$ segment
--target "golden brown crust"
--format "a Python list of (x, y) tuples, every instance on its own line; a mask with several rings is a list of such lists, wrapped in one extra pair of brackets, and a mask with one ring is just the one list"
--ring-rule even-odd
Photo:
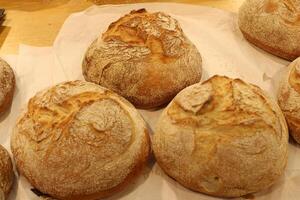
[(126, 177), (122, 183), (111, 189), (106, 191), (100, 192), (96, 194), (84, 197), (85, 196), (71, 196), (67, 198), (70, 200), (81, 200), (96, 199), (100, 199), (108, 197), (122, 190), (134, 180), (139, 176), (146, 164), (148, 160), (150, 153), (150, 146), (151, 146), (150, 142), (149, 135), (148, 131), (145, 131), (145, 138), (147, 138), (144, 143), (143, 146), (141, 153), (139, 156), (139, 161), (137, 165), (132, 169), (130, 174)]
[(14, 93), (15, 85), (15, 78), (13, 70), (11, 68), (4, 60), (0, 59), (0, 114), (4, 113), (10, 106), (11, 105)]
[(99, 84), (116, 92), (130, 101), (136, 106), (140, 108), (153, 108), (164, 104), (171, 100), (180, 90), (192, 84), (199, 82), (201, 78), (201, 66), (202, 62), (200, 54), (197, 49), (185, 36), (177, 21), (168, 15), (160, 12), (154, 13), (149, 13), (143, 10), (133, 11), (110, 25), (105, 33), (93, 42), (87, 51), (83, 63), (83, 74), (86, 80)]
[(187, 188), (215, 196), (226, 197), (236, 197), (262, 190), (272, 185), (280, 177), (284, 170), (287, 162), (288, 132), (284, 117), (278, 105), (268, 97), (264, 93), (260, 88), (246, 83), (239, 79), (232, 79), (220, 76), (214, 76), (203, 83), (193, 85), (183, 90), (177, 95), (163, 112), (157, 124), (153, 140), (153, 150), (158, 163), (165, 172)]
[(58, 199), (92, 199), (109, 196), (122, 189), (134, 179), (140, 171), (148, 158), (150, 145), (144, 121), (134, 107), (127, 101), (114, 93), (95, 84), (81, 81), (74, 81), (59, 84), (47, 90), (37, 93), (29, 102), (27, 108), (18, 121), (14, 130), (11, 141), (11, 147), (19, 172), (26, 177), (33, 186), (42, 192)]
[[(122, 190), (123, 190), (137, 178), (140, 174), (144, 168), (148, 160), (150, 152), (150, 148), (151, 144), (150, 143), (149, 134), (147, 130), (145, 130), (145, 139), (146, 137), (145, 143), (141, 146), (143, 146), (141, 153), (139, 156), (139, 162), (134, 167), (122, 183), (106, 191), (101, 191), (101, 192), (90, 195), (80, 195), (64, 197), (63, 199), (68, 200), (83, 200), (100, 199), (108, 197), (113, 195)], [(55, 196), (52, 197), (59, 198), (61, 197)]]
[(12, 163), (9, 155), (6, 149), (0, 145), (0, 197), (4, 194), (5, 200), (8, 195), (12, 187), (14, 178), (14, 175)]
[(297, 53), (291, 53), (285, 52), (281, 49), (272, 47), (273, 46), (268, 45), (265, 43), (263, 43), (259, 40), (252, 37), (248, 34), (242, 30), (241, 31), (246, 39), (251, 43), (260, 48), (276, 56), (283, 58), (287, 60), (293, 60), (297, 58), (300, 54), (299, 52)]
[(290, 133), (296, 141), (296, 142), (300, 143), (300, 103), (299, 105), (300, 99), (300, 58), (298, 58), (289, 65), (287, 70), (282, 76), (282, 78), (280, 82), (278, 94), (278, 102), (285, 116), (289, 127)]
[(300, 40), (300, 5), (299, 1), (281, 0), (246, 0), (240, 8), (239, 13), (239, 26), (243, 34), (248, 41), (270, 53), (288, 60), (293, 60), (300, 56), (300, 45), (298, 41)]

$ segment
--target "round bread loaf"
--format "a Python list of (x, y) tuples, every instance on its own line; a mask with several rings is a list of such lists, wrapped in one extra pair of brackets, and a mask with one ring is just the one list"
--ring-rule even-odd
[(278, 102), (286, 118), (290, 132), (290, 133), (296, 141), (296, 142), (300, 143), (300, 57), (290, 64), (286, 72), (282, 74), (282, 78), (280, 82), (278, 94)]
[(3, 60), (0, 57), (0, 114), (4, 113), (10, 106), (12, 101), (14, 92), (15, 84), (15, 78), (14, 73), (10, 66)]
[(300, 56), (300, 1), (298, 0), (245, 0), (239, 11), (239, 26), (245, 38), (252, 43), (257, 46), (275, 55), (289, 60), (293, 60), (299, 56)]
[(157, 125), (153, 141), (153, 149), (158, 163), (165, 172), (184, 186), (190, 189), (215, 196), (226, 197), (236, 197), (255, 192), (269, 187), (280, 177), (284, 170), (287, 162), (288, 132), (284, 117), (278, 105), (266, 96), (260, 88), (246, 83), (239, 79), (232, 79), (220, 76), (215, 76), (200, 84), (196, 84), (186, 88), (177, 95), (162, 113)]
[(74, 81), (59, 84), (47, 90), (37, 93), (29, 102), (26, 110), (20, 117), (14, 129), (11, 141), (12, 152), (19, 172), (26, 177), (31, 184), (40, 191), (55, 198), (62, 199), (82, 200), (87, 199), (97, 199), (111, 195), (123, 188), (138, 175), (147, 160), (150, 149), (149, 139), (145, 123), (136, 109), (126, 100), (114, 93), (95, 84), (82, 81)]
[(0, 199), (3, 200), (7, 197), (12, 187), (14, 178), (13, 166), (9, 155), (6, 149), (0, 145)]
[(110, 89), (123, 96), (137, 107), (142, 108), (153, 108), (164, 104), (170, 101), (179, 91), (188, 86), (200, 81), (202, 72), (201, 65), (202, 63), (200, 54), (197, 49), (184, 34), (177, 21), (168, 15), (160, 12), (152, 13), (148, 13), (145, 9), (141, 9), (126, 15), (110, 25), (105, 33), (91, 44), (86, 53), (83, 63), (83, 74), (86, 80), (99, 84)]

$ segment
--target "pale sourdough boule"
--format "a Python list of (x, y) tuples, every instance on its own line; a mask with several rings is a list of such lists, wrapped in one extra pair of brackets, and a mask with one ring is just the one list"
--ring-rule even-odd
[(215, 196), (226, 197), (236, 197), (262, 190), (269, 187), (280, 177), (284, 170), (287, 162), (288, 132), (284, 117), (278, 105), (264, 94), (260, 88), (246, 83), (239, 79), (232, 79), (220, 76), (215, 76), (200, 84), (195, 84), (181, 91), (172, 101), (163, 112), (158, 121), (153, 140), (153, 150), (158, 163), (165, 172), (184, 186), (190, 189)]
[(238, 19), (240, 28), (246, 39), (255, 45), (275, 55), (289, 60), (293, 60), (300, 56), (300, 0), (245, 0), (239, 10), (239, 15)]
[(0, 145), (0, 199), (2, 200), (7, 198), (9, 193), (10, 192), (13, 185), (14, 176), (13, 167), (10, 156), (9, 155), (6, 149)]
[(14, 73), (9, 64), (0, 58), (0, 114), (4, 113), (10, 106), (13, 98), (15, 85), (15, 78)]
[(20, 117), (15, 127), (11, 140), (11, 146), (18, 171), (27, 178), (32, 185), (42, 192), (58, 199), (70, 199), (74, 200), (97, 199), (112, 195), (121, 189), (138, 176), (148, 157), (150, 149), (150, 143), (145, 123), (139, 113), (128, 101), (116, 94), (96, 84), (83, 81), (73, 81), (59, 84), (36, 94), (29, 102), (26, 110)]
[(300, 58), (299, 58), (294, 61), (288, 66), (287, 72), (283, 73), (282, 78), (279, 85), (278, 97), (278, 101), (279, 105), (284, 113), (289, 127), (290, 133), (292, 135), (296, 142), (300, 143)]
[(107, 31), (94, 41), (88, 49), (83, 62), (83, 74), (86, 80), (99, 84), (112, 90), (126, 98), (137, 107), (142, 108), (151, 108), (159, 106), (168, 102), (182, 89), (192, 84), (199, 82), (201, 78), (202, 69), (201, 68), (202, 62), (200, 54), (197, 49), (184, 34), (178, 22), (168, 15), (161, 12), (149, 13), (144, 9), (130, 12), (109, 26)]

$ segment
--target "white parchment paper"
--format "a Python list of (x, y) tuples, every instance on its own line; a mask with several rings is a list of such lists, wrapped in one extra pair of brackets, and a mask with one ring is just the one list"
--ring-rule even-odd
[[(93, 7), (81, 12), (72, 14), (65, 22), (52, 47), (39, 48), (26, 46), (20, 46), (20, 54), (17, 61), (13, 62), (17, 76), (17, 89), (12, 107), (9, 115), (4, 116), (0, 125), (0, 131), (5, 133), (0, 134), (0, 143), (9, 148), (10, 135), (17, 116), (30, 97), (40, 90), (62, 81), (78, 79), (82, 79), (81, 64), (85, 51), (93, 40), (106, 30), (108, 25), (133, 9), (145, 8), (150, 11), (162, 11), (168, 13), (178, 20), (187, 36), (198, 47), (203, 59), (203, 81), (215, 74), (226, 75), (232, 77), (237, 77), (259, 86), (268, 92), (271, 96), (275, 96), (275, 86), (279, 75), (289, 62), (271, 55), (246, 42), (238, 28), (236, 14), (212, 8), (180, 4), (160, 3), (126, 5)], [(166, 175), (152, 159), (144, 172), (135, 183), (131, 184), (127, 189), (108, 199), (141, 200), (202, 200), (219, 199), (188, 190)], [(236, 198), (241, 199), (246, 198), (264, 200), (278, 199), (287, 200), (293, 200), (300, 199), (300, 160), (296, 157), (300, 156), (300, 146), (290, 141), (289, 150), (289, 161), (285, 173), (275, 185), (269, 189), (246, 197)], [(16, 183), (10, 199), (26, 200), (40, 199), (30, 191), (31, 186), (22, 176)], [(153, 111), (139, 110), (153, 131), (161, 110)]]

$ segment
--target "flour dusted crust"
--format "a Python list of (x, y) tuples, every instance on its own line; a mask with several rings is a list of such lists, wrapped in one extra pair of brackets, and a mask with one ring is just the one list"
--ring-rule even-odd
[(288, 66), (287, 72), (283, 74), (280, 82), (278, 94), (278, 103), (282, 110), (285, 115), (287, 122), (289, 126), (290, 133), (297, 142), (300, 143), (300, 87), (300, 58), (298, 58)]
[(280, 177), (284, 170), (287, 162), (288, 132), (284, 117), (278, 105), (264, 94), (258, 87), (246, 83), (239, 79), (232, 79), (221, 76), (215, 76), (201, 84), (199, 83), (186, 88), (176, 96), (163, 112), (157, 124), (153, 141), (153, 149), (158, 163), (165, 172), (184, 186), (193, 190), (220, 197), (236, 197), (268, 188)]
[(83, 74), (86, 80), (99, 84), (116, 92), (130, 101), (136, 106), (142, 108), (150, 108), (159, 106), (168, 102), (182, 89), (192, 84), (199, 82), (201, 78), (202, 69), (201, 68), (202, 62), (200, 54), (197, 49), (185, 36), (177, 21), (168, 15), (161, 12), (149, 13), (145, 10), (141, 9), (126, 15), (110, 25), (105, 33), (93, 42), (87, 51), (83, 63)]
[(11, 68), (5, 61), (0, 58), (0, 114), (1, 114), (6, 111), (11, 104), (13, 97), (15, 85), (15, 78), (13, 70)]
[(19, 172), (26, 177), (33, 186), (42, 192), (58, 199), (96, 199), (111, 195), (123, 188), (138, 175), (148, 158), (150, 147), (148, 135), (145, 123), (135, 108), (126, 100), (114, 93), (95, 84), (82, 81), (73, 81), (59, 84), (47, 90), (37, 93), (29, 102), (26, 110), (19, 119), (14, 129), (11, 141), (11, 147)]
[(257, 46), (273, 54), (289, 60), (293, 60), (300, 56), (300, 0), (245, 0), (239, 11), (239, 26), (246, 39)]
[(0, 145), (0, 199), (6, 199), (12, 187), (14, 178), (13, 168), (11, 160), (9, 155), (6, 149)]

